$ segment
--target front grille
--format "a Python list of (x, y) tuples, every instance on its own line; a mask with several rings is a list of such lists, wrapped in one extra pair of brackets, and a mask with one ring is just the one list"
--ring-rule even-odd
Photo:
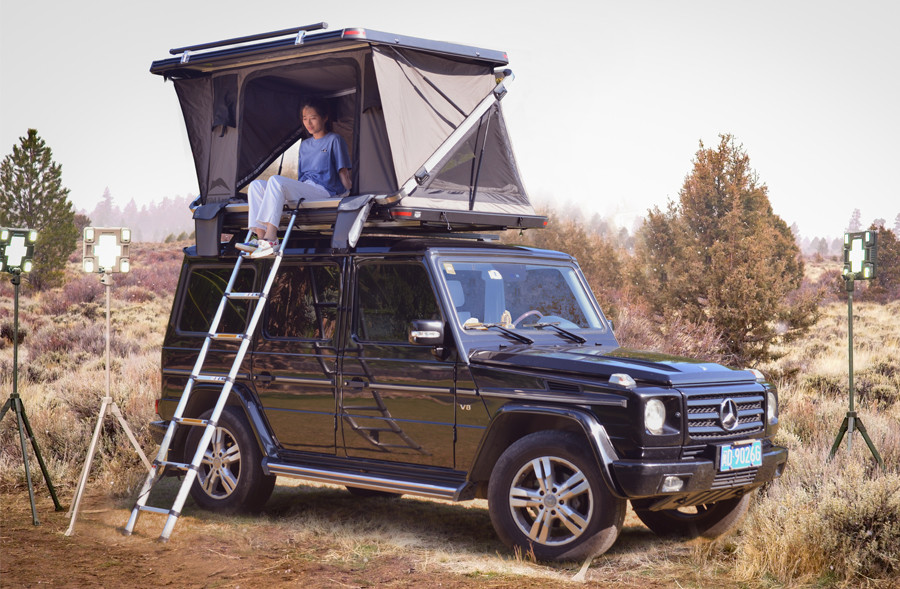
[[(764, 404), (764, 395), (759, 392), (730, 392), (721, 394), (711, 394), (689, 395), (686, 400), (687, 406), (688, 430), (690, 438), (695, 441), (705, 441), (744, 437), (762, 432), (764, 428), (765, 409)], [(730, 430), (726, 430), (722, 425), (720, 418), (720, 408), (723, 402), (730, 399), (737, 405), (738, 419), (736, 426)]]

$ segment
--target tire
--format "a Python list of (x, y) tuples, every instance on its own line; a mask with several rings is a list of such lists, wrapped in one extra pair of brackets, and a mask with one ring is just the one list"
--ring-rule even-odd
[(488, 488), (489, 512), (494, 527), (501, 540), (511, 548), (531, 552), (540, 560), (574, 560), (601, 554), (610, 548), (618, 536), (625, 517), (625, 501), (614, 497), (609, 491), (594, 457), (587, 451), (584, 437), (565, 432), (543, 431), (528, 435), (511, 445), (499, 458), (491, 475)]
[(370, 498), (375, 498), (396, 499), (403, 496), (399, 493), (375, 490), (358, 487), (347, 486), (346, 489), (355, 497), (363, 499)]
[[(261, 452), (247, 420), (240, 408), (227, 406), (223, 411), (209, 447), (206, 451), (191, 489), (191, 496), (200, 507), (216, 512), (259, 511), (271, 495), (274, 488), (276, 477), (263, 474)], [(187, 449), (186, 460), (191, 460), (205, 428), (201, 427), (192, 427), (187, 439)], [(208, 419), (213, 411), (209, 410), (201, 415), (199, 419)]]
[(751, 494), (709, 504), (677, 509), (655, 511), (635, 510), (636, 515), (651, 530), (659, 536), (689, 539), (700, 537), (711, 539), (721, 536), (735, 526), (748, 510)]

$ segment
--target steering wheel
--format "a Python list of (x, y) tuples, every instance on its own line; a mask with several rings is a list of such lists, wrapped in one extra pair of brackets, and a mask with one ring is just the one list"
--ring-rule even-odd
[(544, 316), (540, 311), (532, 309), (526, 312), (519, 316), (516, 320), (512, 322), (514, 326), (517, 325), (523, 320), (527, 317), (533, 315), (537, 315), (539, 319)]

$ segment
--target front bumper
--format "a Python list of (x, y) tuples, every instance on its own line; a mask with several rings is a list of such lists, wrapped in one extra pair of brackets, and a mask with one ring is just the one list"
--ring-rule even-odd
[[(769, 446), (763, 450), (762, 465), (755, 468), (719, 473), (714, 460), (706, 459), (652, 463), (638, 460), (615, 460), (611, 465), (611, 472), (622, 496), (635, 502), (643, 509), (656, 510), (711, 503), (743, 494), (781, 476), (787, 463), (788, 449), (778, 446)], [(679, 477), (684, 483), (683, 487), (676, 493), (666, 493), (662, 487), (667, 477)]]

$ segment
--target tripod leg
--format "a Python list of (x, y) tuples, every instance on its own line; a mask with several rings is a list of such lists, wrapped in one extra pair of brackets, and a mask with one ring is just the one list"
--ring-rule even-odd
[(109, 396), (103, 400), (101, 408), (83, 468), (78, 488), (70, 510), (71, 514), (70, 524), (64, 535), (69, 536), (74, 532), (74, 527), (83, 493), (85, 489), (96, 447), (101, 431), (103, 422), (107, 408)]
[(839, 432), (831, 449), (829, 456), (829, 460), (833, 458), (837, 451), (843, 438), (847, 431), (848, 427), (848, 417), (845, 416), (841, 426)]
[(23, 404), (22, 409), (22, 416), (25, 427), (32, 444), (33, 449), (49, 491), (53, 500), (55, 507), (55, 511), (61, 511), (63, 508), (59, 501), (54, 487), (51, 480), (49, 472), (44, 461), (37, 442), (29, 422)]
[(4, 404), (2, 410), (1, 412), (0, 410), (0, 421), (3, 418), (12, 405), (12, 398), (9, 398)]
[(857, 429), (863, 437), (868, 447), (878, 463), (881, 468), (884, 469), (884, 463), (882, 458), (876, 449), (873, 443), (868, 435), (867, 431), (862, 422), (861, 419), (857, 418)]
[(110, 404), (110, 409), (117, 418), (131, 443), (149, 471), (154, 470), (152, 465), (142, 450), (135, 437), (126, 420), (114, 401)]
[(23, 422), (24, 408), (19, 397), (17, 397), (12, 400), (16, 414), (22, 454), (29, 494), (33, 518), (33, 523), (35, 526), (40, 525), (37, 516), (33, 487), (27, 453), (27, 448), (25, 438), (25, 434)]

